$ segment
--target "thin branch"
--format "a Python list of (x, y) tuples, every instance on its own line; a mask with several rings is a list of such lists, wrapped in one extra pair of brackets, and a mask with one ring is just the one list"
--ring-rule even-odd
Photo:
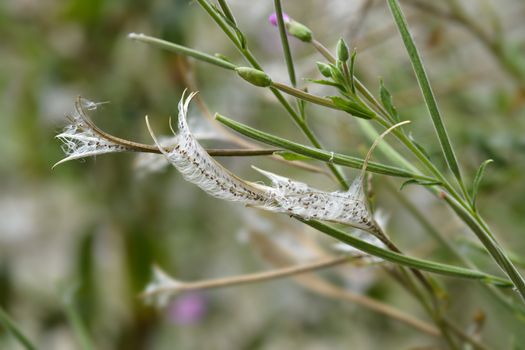
[[(361, 295), (342, 288), (331, 283), (316, 275), (310, 274), (294, 276), (294, 280), (303, 287), (317, 294), (330, 298), (349, 301), (405, 324), (434, 337), (440, 337), (440, 333), (438, 329), (431, 325), (387, 304), (375, 300), (365, 295)], [(253, 233), (251, 241), (262, 254), (264, 258), (276, 266), (280, 266), (293, 263), (295, 260), (292, 256), (277, 245), (265, 235), (260, 233)]]
[[(215, 129), (219, 131), (223, 135), (230, 141), (240, 146), (245, 147), (250, 149), (257, 148), (256, 144), (244, 138), (240, 137), (216, 121), (214, 116), (212, 115), (201, 94), (197, 94), (195, 98), (198, 107), (204, 115), (211, 123)], [(333, 175), (327, 171), (317, 166), (300, 161), (288, 161), (279, 156), (273, 155), (272, 159), (286, 164), (295, 167), (311, 172), (322, 174), (330, 178), (335, 179)], [(199, 91), (192, 73), (193, 69), (190, 67), (183, 67), (180, 63), (177, 68), (183, 81), (183, 85), (189, 87), (191, 91)]]
[(354, 259), (364, 257), (362, 256), (340, 256), (336, 257), (326, 258), (312, 263), (308, 263), (277, 269), (249, 274), (192, 282), (182, 282), (175, 279), (165, 287), (161, 286), (152, 289), (143, 293), (142, 296), (147, 297), (167, 293), (178, 293), (182, 291), (221, 288), (254, 283), (265, 281), (278, 279), (291, 276), (319, 270), (347, 263)]

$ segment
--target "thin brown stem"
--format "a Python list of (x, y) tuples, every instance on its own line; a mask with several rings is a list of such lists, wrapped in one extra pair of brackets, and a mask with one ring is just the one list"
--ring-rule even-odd
[[(335, 285), (319, 276), (311, 274), (294, 276), (294, 280), (303, 287), (320, 295), (335, 299), (352, 302), (392, 319), (398, 321), (434, 337), (440, 337), (440, 333), (438, 329), (431, 325), (408, 314), (403, 311), (389, 305), (373, 299), (365, 295), (361, 295)], [(267, 235), (259, 233), (254, 233), (251, 237), (251, 242), (262, 254), (265, 259), (274, 265), (279, 266), (293, 263), (295, 260), (292, 255), (274, 243)]]
[(347, 263), (354, 259), (363, 257), (361, 256), (337, 256), (323, 259), (315, 262), (302, 264), (294, 266), (277, 269), (249, 274), (207, 280), (194, 282), (181, 282), (173, 280), (173, 285), (169, 285), (165, 287), (161, 286), (144, 293), (143, 296), (150, 296), (168, 293), (177, 293), (183, 291), (221, 288), (255, 283), (297, 275), (315, 271)]

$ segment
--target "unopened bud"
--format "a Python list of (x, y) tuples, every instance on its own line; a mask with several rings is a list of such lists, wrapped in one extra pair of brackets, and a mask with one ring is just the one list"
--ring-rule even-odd
[(337, 46), (336, 51), (338, 60), (342, 62), (346, 62), (349, 58), (349, 50), (345, 42), (342, 38), (340, 38), (337, 44)]
[(271, 85), (272, 81), (269, 75), (264, 72), (263, 71), (248, 67), (238, 67), (235, 69), (239, 76), (248, 82), (254, 85), (262, 87), (267, 87)]
[(322, 62), (316, 62), (317, 67), (320, 72), (323, 76), (327, 78), (331, 78), (332, 76), (330, 66)]
[(310, 29), (304, 25), (298, 22), (293, 20), (289, 20), (289, 21), (285, 23), (287, 29), (289, 34), (295, 37), (304, 42), (311, 42), (312, 40), (312, 33)]
[[(277, 27), (278, 23), (277, 13), (273, 13), (268, 17), (268, 21), (274, 26)], [(283, 19), (284, 23), (286, 23), (290, 21), (290, 17), (285, 13), (283, 13)]]

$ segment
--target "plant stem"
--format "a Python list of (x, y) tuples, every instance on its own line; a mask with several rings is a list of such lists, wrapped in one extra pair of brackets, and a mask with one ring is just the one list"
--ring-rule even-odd
[[(296, 282), (309, 290), (326, 297), (352, 302), (362, 306), (380, 314), (411, 326), (418, 330), (435, 337), (439, 337), (440, 333), (438, 329), (433, 326), (389, 305), (373, 299), (365, 295), (360, 295), (326, 280), (319, 275), (309, 274), (295, 277)], [(285, 266), (296, 262), (293, 253), (279, 246), (263, 232), (255, 231), (251, 241), (254, 246), (259, 250), (266, 260), (277, 266)]]
[(465, 199), (469, 198), (464, 185), (456, 156), (452, 147), (451, 142), (446, 129), (438, 107), (425, 69), (423, 65), (421, 57), (409, 31), (406, 19), (397, 0), (387, 0), (391, 11), (411, 61), (414, 71), (431, 118), (446, 161), (450, 169), (456, 178), (465, 195)]
[[(243, 46), (231, 31), (226, 23), (217, 14), (206, 0), (196, 0), (199, 4), (212, 18), (234, 44), (249, 63), (255, 68), (259, 70), (264, 71), (253, 55), (247, 47)], [(290, 115), (294, 121), (312, 144), (317, 148), (322, 149), (323, 147), (305, 121), (292, 107), (280, 92), (271, 86), (270, 89), (276, 98)], [(336, 166), (332, 164), (328, 164), (329, 168), (344, 189), (348, 189), (349, 185), (343, 175)]]
[(296, 218), (300, 221), (340, 241), (350, 245), (357, 249), (372, 255), (394, 263), (400, 265), (425, 271), (462, 278), (479, 280), (486, 283), (493, 284), (503, 287), (507, 287), (512, 285), (511, 281), (495, 276), (486, 274), (482, 272), (434, 262), (415, 258), (404, 255), (385, 249), (381, 248), (350, 235), (345, 232), (315, 220), (311, 220), (307, 221), (300, 218)]
[(462, 220), (469, 226), (499, 266), (513, 282), (516, 289), (522, 297), (522, 301), (525, 302), (525, 281), (522, 276), (509, 258), (490, 232), (485, 230), (485, 229), (472, 214), (472, 213), (453, 198), (445, 195), (445, 200)]
[(364, 257), (362, 256), (355, 257), (351, 256), (337, 256), (323, 259), (319, 261), (311, 262), (283, 268), (231, 277), (226, 277), (193, 282), (184, 282), (176, 280), (172, 280), (167, 286), (163, 286), (147, 291), (142, 295), (145, 297), (167, 293), (178, 293), (183, 291), (211, 289), (228, 287), (254, 283), (283, 278), (315, 271), (347, 263), (354, 259)]
[(277, 17), (277, 23), (286, 63), (291, 85), (295, 87), (296, 85), (296, 81), (295, 70), (293, 60), (290, 49), (286, 30), (284, 21), (282, 8), (280, 0), (274, 0), (274, 5)]
[(7, 330), (12, 333), (12, 334), (18, 341), (26, 350), (35, 350), (37, 349), (18, 327), (17, 325), (4, 310), (0, 306), (0, 324)]
[[(460, 252), (450, 240), (444, 237), (408, 199), (402, 193), (397, 190), (388, 178), (385, 183), (388, 190), (395, 195), (398, 200), (414, 217), (428, 233), (441, 244), (449, 250), (460, 261), (466, 266), (473, 269), (477, 269), (477, 266), (466, 256)], [(499, 302), (509, 311), (514, 314), (519, 313), (519, 321), (525, 319), (525, 308), (521, 305), (516, 305), (498, 290), (495, 287), (483, 284), (482, 286)], [(387, 158), (405, 166), (408, 170), (418, 173), (418, 171), (415, 167), (396, 151), (385, 141), (377, 147), (385, 154)], [(370, 124), (363, 120), (358, 120), (358, 122), (367, 137), (371, 140), (376, 140), (379, 134)], [(433, 188), (428, 189), (435, 194), (439, 194), (437, 190)], [(484, 252), (488, 253), (485, 248)]]
[(232, 23), (236, 25), (236, 21), (234, 17), (232, 12), (227, 3), (226, 0), (218, 0), (218, 2), (224, 14)]
[[(303, 155), (326, 162), (337, 164), (361, 170), (365, 161), (363, 159), (310, 147), (281, 138), (250, 127), (216, 113), (216, 119), (223, 124), (244, 135), (261, 142), (286, 149), (294, 152)], [(426, 181), (437, 181), (434, 178), (411, 172), (403, 169), (374, 162), (368, 162), (367, 170), (373, 172), (386, 175), (408, 178), (414, 178)]]
[(295, 88), (278, 82), (272, 82), (271, 86), (285, 93), (290, 95), (312, 103), (333, 109), (342, 110), (334, 104), (331, 100), (325, 98), (310, 94), (300, 89)]
[(152, 44), (158, 47), (180, 54), (192, 57), (205, 62), (224, 68), (231, 70), (235, 70), (237, 66), (229, 62), (208, 54), (195, 50), (170, 42), (143, 34), (130, 33), (128, 36), (130, 39), (145, 43)]

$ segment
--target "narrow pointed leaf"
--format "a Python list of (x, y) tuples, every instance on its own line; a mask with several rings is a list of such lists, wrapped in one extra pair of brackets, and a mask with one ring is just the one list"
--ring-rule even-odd
[(355, 66), (355, 62), (357, 54), (357, 51), (354, 50), (351, 56), (350, 65), (350, 70), (349, 68), (351, 90), (354, 95), (356, 93), (355, 84), (354, 74)]
[(460, 278), (479, 280), (485, 283), (493, 284), (502, 287), (513, 287), (512, 283), (506, 279), (491, 275), (478, 271), (460, 267), (412, 257), (401, 254), (385, 249), (376, 246), (351, 235), (343, 231), (315, 220), (307, 221), (299, 219), (299, 220), (312, 227), (336, 239), (368, 254), (378, 257), (396, 264), (434, 273)]
[(313, 158), (299, 154), (294, 152), (286, 151), (278, 151), (273, 153), (275, 154), (273, 155), (277, 155), (288, 161), (309, 161), (313, 160)]
[(461, 175), (456, 157), (446, 130), (431, 87), (419, 53), (412, 37), (409, 31), (406, 19), (400, 7), (398, 0), (388, 0), (389, 6), (405, 46), (409, 56), (423, 96), (434, 126), (447, 163), (450, 169), (460, 184), (462, 185)]
[(416, 184), (422, 186), (431, 186), (442, 185), (442, 183), (438, 181), (423, 181), (415, 179), (411, 179), (406, 181), (400, 186), (400, 191), (404, 189), (405, 187), (409, 185)]
[(220, 67), (232, 70), (236, 69), (236, 65), (232, 63), (222, 59), (184, 46), (160, 39), (142, 34), (130, 33), (128, 36), (130, 39), (151, 45), (170, 51), (183, 55), (192, 57), (201, 61), (213, 64)]
[(397, 110), (393, 104), (392, 96), (388, 90), (385, 86), (383, 80), (380, 80), (380, 95), (381, 101), (383, 105), (393, 119), (394, 121), (399, 122), (400, 118), (399, 119), (399, 114)]
[[(217, 113), (216, 119), (223, 124), (236, 131), (248, 137), (266, 144), (273, 145), (309, 157), (323, 161), (358, 169), (361, 169), (363, 165), (363, 159), (358, 158), (310, 147), (269, 134), (233, 120), (218, 114)], [(409, 178), (417, 178), (426, 181), (435, 181), (435, 179), (410, 172), (404, 169), (369, 161), (367, 170), (373, 172), (386, 175)]]
[(340, 84), (329, 80), (323, 79), (307, 79), (307, 81), (317, 84), (322, 85), (335, 87), (338, 89), (343, 90), (344, 88), (344, 86)]
[(479, 189), (485, 170), (486, 166), (492, 162), (494, 161), (492, 159), (488, 159), (482, 163), (477, 171), (474, 179), (473, 184), (471, 195), (471, 203), (472, 207), (476, 209), (476, 199)]
[(18, 326), (2, 308), (0, 308), (0, 325), (1, 325), (14, 336), (21, 345), (21, 346), (27, 350), (35, 350), (37, 349), (19, 328)]
[(417, 149), (429, 160), (430, 160), (430, 156), (428, 152), (421, 144), (416, 141), (414, 137), (410, 134), (409, 133), (409, 138)]

